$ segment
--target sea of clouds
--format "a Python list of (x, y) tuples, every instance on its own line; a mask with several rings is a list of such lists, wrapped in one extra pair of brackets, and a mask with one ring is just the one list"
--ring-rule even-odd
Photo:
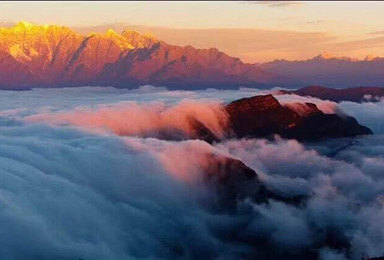
[[(51, 89), (34, 89), (30, 91), (0, 91), (0, 255), (4, 259), (111, 259), (162, 258), (166, 259), (221, 258), (225, 259), (265, 257), (298, 259), (302, 253), (326, 259), (357, 259), (384, 255), (384, 102), (366, 103), (343, 102), (339, 103), (292, 95), (276, 95), (277, 99), (284, 104), (307, 101), (315, 103), (326, 113), (349, 114), (373, 130), (374, 135), (370, 136), (305, 143), (277, 138), (273, 140), (257, 139), (226, 139), (224, 133), (227, 121), (222, 105), (236, 99), (269, 93), (270, 91), (243, 88), (236, 90), (169, 91), (165, 88), (144, 86), (134, 90), (94, 87)], [(211, 163), (212, 155), (239, 159), (256, 171), (261, 182), (274, 193), (286, 198), (305, 197), (300, 204), (274, 199), (258, 204), (246, 199), (239, 202), (236, 212), (218, 211), (208, 206), (219, 196), (202, 182), (207, 164)], [(223, 140), (210, 144), (200, 140), (191, 140), (190, 118), (195, 118)]]

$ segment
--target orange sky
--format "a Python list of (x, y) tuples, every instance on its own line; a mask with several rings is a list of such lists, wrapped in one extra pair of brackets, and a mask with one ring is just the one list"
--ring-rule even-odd
[(126, 28), (130, 28), (142, 33), (152, 33), (158, 38), (168, 43), (182, 46), (189, 45), (199, 48), (206, 48), (215, 47), (224, 52), (230, 55), (241, 58), (244, 62), (257, 63), (266, 62), (277, 59), (299, 60), (306, 59), (325, 53), (332, 56), (346, 56), (359, 59), (364, 59), (367, 55), (380, 56), (384, 56), (384, 34), (373, 34), (361, 39), (344, 40), (331, 33), (323, 32), (303, 32), (283, 30), (250, 29), (236, 28), (195, 28), (191, 29), (187, 28), (179, 28), (120, 24), (118, 23), (92, 27), (73, 27), (78, 31), (83, 33), (96, 32), (104, 32), (108, 28), (112, 28), (118, 32), (122, 32)]
[(216, 47), (232, 56), (236, 56), (247, 62), (264, 62), (276, 59), (307, 59), (324, 52), (337, 56), (348, 56), (361, 59), (370, 54), (376, 56), (384, 56), (384, 20), (381, 16), (384, 12), (384, 2), (357, 1), (353, 2), (285, 2), (270, 2), (264, 1), (248, 2), (146, 2), (0, 2), (0, 8), (3, 25), (8, 25), (22, 20), (39, 24), (56, 24), (69, 26), (86, 33), (92, 31), (101, 31), (111, 27), (118, 31), (128, 28), (134, 29), (140, 32), (150, 32), (160, 39), (172, 44), (183, 45), (190, 45), (200, 48)]

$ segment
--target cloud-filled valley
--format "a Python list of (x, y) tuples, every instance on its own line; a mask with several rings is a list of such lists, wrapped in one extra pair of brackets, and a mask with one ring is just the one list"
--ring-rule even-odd
[[(95, 87), (47, 89), (33, 89), (29, 91), (0, 91), (0, 254), (7, 259), (22, 259), (28, 257), (43, 259), (126, 259), (146, 258), (177, 259), (209, 258), (240, 259), (285, 257), (289, 259), (317, 258), (322, 259), (357, 259), (384, 255), (384, 127), (384, 101), (375, 103), (335, 102), (293, 95), (274, 95), (283, 105), (312, 101), (322, 112), (352, 115), (361, 123), (372, 129), (373, 135), (350, 138), (327, 139), (321, 142), (300, 142), (276, 136), (272, 139), (250, 138), (235, 139), (226, 136), (227, 118), (222, 106), (236, 99), (275, 92), (258, 89), (178, 91), (145, 86), (134, 90)], [(229, 160), (240, 160), (248, 168), (240, 167), (239, 174), (250, 174), (249, 169), (257, 172), (257, 178), (242, 180), (253, 189), (265, 185), (268, 192), (248, 193), (247, 188), (237, 191), (245, 195), (236, 199), (234, 208), (219, 204), (224, 190), (217, 188), (227, 179), (226, 170), (239, 164), (226, 164)], [(220, 138), (211, 143), (195, 139), (190, 118), (196, 119)], [(213, 168), (221, 170), (224, 178), (212, 183), (206, 180)], [(259, 201), (253, 198), (259, 194), (266, 197)]]

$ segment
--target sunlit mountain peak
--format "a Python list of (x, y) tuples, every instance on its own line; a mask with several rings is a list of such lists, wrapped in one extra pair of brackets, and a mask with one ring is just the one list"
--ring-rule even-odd
[(20, 22), (16, 24), (14, 28), (31, 28), (35, 26), (31, 23), (24, 21), (20, 21)]
[(377, 59), (377, 57), (371, 54), (368, 54), (365, 58), (364, 60), (367, 61), (371, 61)]
[(108, 29), (106, 33), (107, 36), (120, 36), (117, 32), (112, 29)]
[(332, 55), (326, 52), (325, 52), (315, 57), (315, 59), (330, 60), (334, 60), (351, 61), (356, 61), (358, 60), (350, 57), (344, 56), (340, 56), (342, 57), (338, 56)]

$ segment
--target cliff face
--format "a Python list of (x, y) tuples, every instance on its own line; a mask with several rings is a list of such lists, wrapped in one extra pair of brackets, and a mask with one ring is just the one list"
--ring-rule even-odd
[(241, 99), (233, 102), (226, 106), (226, 110), (229, 115), (233, 130), (237, 136), (242, 137), (250, 135), (260, 137), (270, 135), (276, 133), (282, 133), (295, 124), (299, 119), (299, 115), (293, 111), (282, 106), (280, 104), (272, 95), (267, 95), (265, 96), (256, 96), (254, 97)]
[(325, 114), (317, 108), (316, 104), (306, 103), (295, 104), (295, 107), (283, 106), (271, 95), (264, 95), (241, 99), (233, 102), (226, 106), (226, 110), (229, 115), (231, 125), (237, 137), (266, 137), (275, 134), (288, 138), (300, 140), (315, 140), (323, 138), (344, 137), (368, 134), (372, 134), (372, 131), (368, 128), (359, 124), (355, 118), (346, 116), (342, 117), (336, 114)]
[[(67, 63), (74, 54), (77, 48), (81, 43), (82, 37), (74, 32), (67, 28), (55, 26), (35, 26), (25, 23), (20, 23), (14, 27), (8, 29), (4, 28), (0, 29), (0, 75), (1, 85), (11, 87), (34, 85), (40, 82), (51, 82), (58, 78), (59, 73), (62, 74)], [(7, 67), (11, 63), (11, 68)]]
[(139, 84), (166, 84), (172, 86), (200, 88), (222, 84), (231, 85), (248, 84), (254, 82), (261, 82), (268, 78), (269, 74), (264, 72), (255, 65), (246, 64), (215, 49), (196, 49), (190, 46), (182, 47), (170, 45), (160, 41), (150, 35), (142, 35), (131, 30), (127, 30), (120, 34), (110, 30), (103, 34), (92, 33), (86, 36), (81, 35), (68, 28), (54, 25), (44, 26), (38, 26), (22, 22), (11, 28), (0, 28), (0, 82), (2, 88), (19, 88), (37, 86), (48, 86), (52, 87), (61, 86), (92, 85), (112, 85), (122, 87), (128, 87)]

